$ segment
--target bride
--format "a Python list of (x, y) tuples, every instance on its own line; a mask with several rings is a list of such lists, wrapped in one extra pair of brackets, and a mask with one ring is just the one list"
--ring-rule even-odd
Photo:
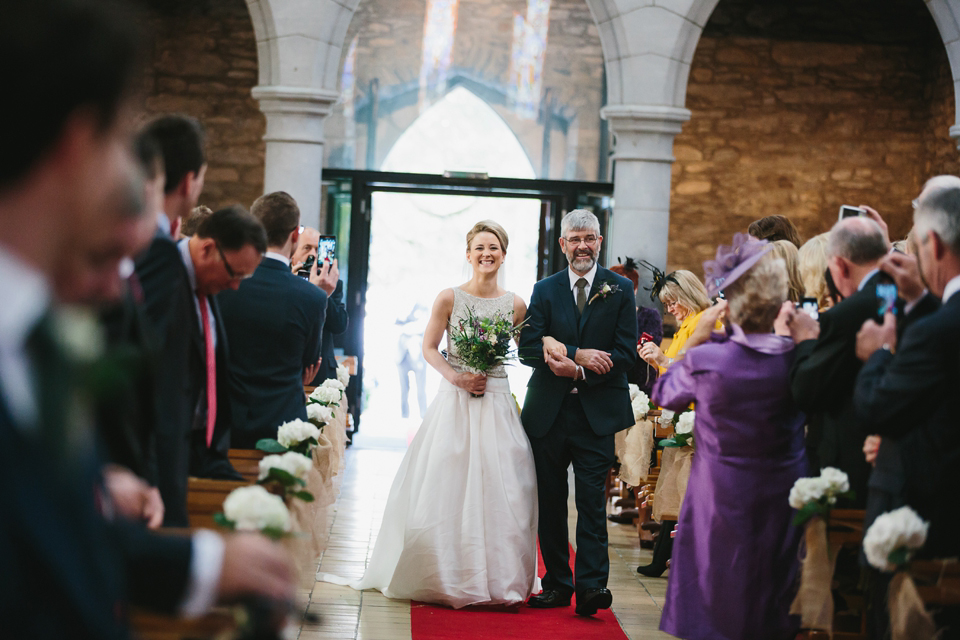
[[(503, 365), (498, 365), (484, 375), (469, 372), (459, 364), (455, 345), (447, 338), (448, 361), (438, 349), (445, 330), (466, 318), (468, 309), (481, 318), (499, 313), (521, 324), (527, 308), (521, 298), (500, 288), (496, 278), (506, 255), (508, 236), (496, 221), (480, 221), (468, 232), (466, 256), (474, 275), (467, 283), (439, 293), (422, 341), (425, 360), (445, 378), (405, 456), (392, 485), (380, 530), (364, 578), (350, 586), (357, 589), (377, 589), (387, 597), (439, 603), (458, 608), (470, 605), (519, 605), (535, 590), (537, 559), (536, 545), (537, 523), (536, 476), (531, 448), (519, 418)], [(344, 580), (325, 574), (320, 579), (343, 584)]]

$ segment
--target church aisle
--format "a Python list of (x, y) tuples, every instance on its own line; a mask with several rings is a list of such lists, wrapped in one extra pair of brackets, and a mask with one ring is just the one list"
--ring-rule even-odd
[[(345, 473), (340, 498), (332, 508), (330, 538), (320, 564), (320, 571), (354, 579), (361, 577), (374, 545), (391, 482), (406, 450), (397, 441), (359, 436), (347, 452)], [(412, 638), (409, 601), (389, 600), (376, 591), (357, 592), (344, 586), (316, 582), (310, 597), (309, 611), (319, 616), (319, 621), (303, 623), (298, 640), (408, 640)], [(672, 637), (657, 631), (666, 588), (665, 578), (640, 580), (635, 570), (637, 565), (649, 562), (652, 553), (638, 548), (635, 530), (630, 526), (610, 525), (610, 588), (614, 594), (613, 610), (625, 634), (632, 640), (647, 640)], [(571, 534), (575, 529), (575, 512), (571, 493), (569, 510)]]

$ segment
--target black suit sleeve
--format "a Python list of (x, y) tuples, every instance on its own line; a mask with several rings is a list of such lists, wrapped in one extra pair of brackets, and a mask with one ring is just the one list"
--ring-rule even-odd
[(339, 335), (347, 331), (349, 319), (346, 307), (343, 301), (343, 281), (338, 281), (336, 288), (328, 299), (326, 307), (326, 317), (324, 327), (325, 332), (335, 335)]
[(321, 290), (320, 292), (323, 296), (323, 300), (319, 306), (319, 317), (317, 322), (313, 325), (308, 334), (303, 355), (303, 367), (305, 368), (316, 364), (321, 357), (322, 337), (326, 329), (326, 324), (329, 318), (330, 305), (325, 293)]
[(832, 322), (831, 314), (823, 314), (821, 318), (821, 333), (818, 339), (803, 341), (797, 345), (795, 360), (790, 372), (793, 397), (801, 409), (808, 413), (821, 412), (836, 406), (844, 401), (843, 392), (849, 389), (849, 379), (859, 365), (855, 355), (855, 344), (854, 335), (844, 331), (841, 322)]
[[(546, 335), (548, 325), (550, 320), (545, 313), (542, 297), (542, 287), (534, 286), (530, 305), (527, 310), (524, 327), (521, 332), (518, 343), (518, 357), (522, 363), (535, 369), (547, 366), (543, 357), (542, 338)], [(568, 355), (570, 347), (568, 346)]]
[(190, 576), (190, 566), (193, 550), (192, 540), (189, 536), (175, 535), (162, 535), (149, 532), (140, 524), (118, 519), (115, 525), (122, 556), (125, 560), (128, 597), (132, 604), (163, 613), (176, 613), (185, 596)]
[(604, 374), (598, 374), (584, 368), (585, 377), (584, 381), (588, 386), (592, 386), (603, 383), (616, 376), (624, 374), (632, 368), (636, 360), (637, 329), (635, 297), (631, 288), (622, 288), (625, 295), (621, 296), (621, 302), (617, 312), (617, 318), (614, 341), (614, 346), (611, 356), (613, 366), (610, 371)]
[(166, 336), (172, 316), (173, 303), (181, 275), (182, 264), (176, 244), (166, 238), (155, 238), (148, 250), (136, 264), (136, 273), (144, 294), (144, 309), (158, 336)]

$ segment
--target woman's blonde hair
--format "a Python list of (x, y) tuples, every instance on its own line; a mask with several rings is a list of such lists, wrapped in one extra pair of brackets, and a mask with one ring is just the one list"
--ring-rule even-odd
[(826, 283), (825, 274), (828, 264), (827, 248), (829, 231), (813, 237), (802, 246), (798, 253), (798, 268), (805, 296), (817, 299), (819, 308), (823, 309), (829, 305), (829, 290)]
[(784, 261), (786, 271), (788, 287), (788, 299), (795, 303), (799, 302), (804, 295), (804, 285), (798, 267), (798, 248), (793, 242), (786, 240), (778, 240), (771, 243), (773, 244), (772, 252)]
[(500, 243), (502, 251), (506, 254), (508, 243), (508, 235), (504, 228), (499, 224), (492, 220), (484, 220), (475, 224), (466, 235), (466, 243), (468, 251), (472, 241), (479, 233), (488, 232), (496, 236)]
[(691, 272), (687, 270), (676, 270), (667, 277), (672, 278), (677, 282), (668, 279), (661, 290), (659, 296), (662, 303), (668, 300), (675, 300), (695, 314), (704, 310), (710, 306), (706, 290), (702, 282)]
[(782, 258), (778, 257), (774, 251), (769, 251), (751, 269), (724, 288), (726, 299), (728, 303), (727, 317), (747, 333), (764, 333), (770, 331), (783, 303), (787, 299), (788, 283), (786, 266)]

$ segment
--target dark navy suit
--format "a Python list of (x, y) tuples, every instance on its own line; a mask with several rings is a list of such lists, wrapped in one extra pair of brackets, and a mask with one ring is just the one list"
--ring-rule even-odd
[(323, 326), (323, 331), (321, 343), (321, 353), (322, 361), (317, 374), (312, 382), (312, 386), (320, 386), (325, 380), (336, 378), (337, 363), (334, 352), (334, 336), (343, 334), (347, 330), (349, 317), (343, 299), (343, 281), (338, 281), (336, 288), (332, 294), (328, 297), (326, 307), (326, 316)]
[(294, 419), (307, 419), (303, 387), (303, 372), (306, 367), (318, 361), (327, 303), (327, 295), (316, 286), (293, 274), (283, 262), (266, 256), (251, 279), (243, 281), (238, 290), (221, 292), (217, 297), (231, 352), (232, 381), (231, 394), (234, 423), (231, 438), (233, 446), (253, 449), (260, 438), (275, 438), (278, 425)]
[[(521, 418), (533, 449), (538, 481), (540, 547), (547, 573), (543, 580), (544, 589), (569, 593), (606, 587), (609, 570), (604, 493), (606, 475), (615, 461), (614, 434), (635, 424), (628, 391), (627, 373), (635, 363), (637, 338), (636, 304), (631, 281), (599, 266), (583, 314), (578, 313), (567, 269), (535, 284), (519, 346), (521, 361), (534, 368), (528, 387)], [(580, 347), (610, 352), (614, 368), (602, 376), (585, 369), (585, 380), (578, 382), (554, 375), (542, 357), (541, 337), (550, 336), (565, 344), (571, 360)], [(578, 516), (575, 579), (570, 569), (567, 525), (568, 467), (572, 461), (574, 467)], [(619, 289), (605, 297), (594, 297), (606, 283)]]

